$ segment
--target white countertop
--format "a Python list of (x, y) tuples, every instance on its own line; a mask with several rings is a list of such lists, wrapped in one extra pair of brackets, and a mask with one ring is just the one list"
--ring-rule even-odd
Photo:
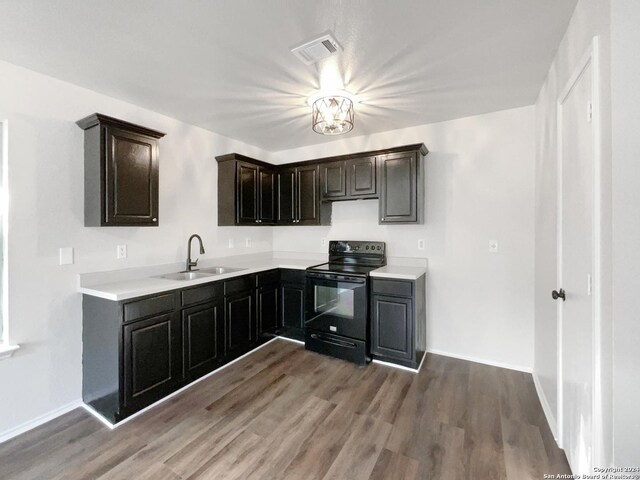
[(387, 265), (370, 272), (370, 277), (383, 278), (390, 278), (412, 280), (416, 280), (426, 273), (427, 269), (424, 267), (415, 267), (395, 265)]
[[(80, 274), (78, 290), (80, 293), (115, 301), (124, 300), (142, 296), (194, 286), (211, 282), (278, 268), (303, 270), (311, 266), (323, 263), (327, 261), (326, 255), (318, 254), (291, 254), (293, 256), (251, 255), (203, 260), (199, 266), (202, 269), (213, 266), (220, 266), (243, 269), (238, 271), (204, 277), (188, 281), (154, 278), (161, 275), (178, 272), (184, 268), (184, 264), (171, 264), (132, 268), (107, 272)], [(388, 265), (371, 272), (371, 276), (376, 277), (393, 278), (414, 280), (426, 273), (426, 268), (397, 265)]]

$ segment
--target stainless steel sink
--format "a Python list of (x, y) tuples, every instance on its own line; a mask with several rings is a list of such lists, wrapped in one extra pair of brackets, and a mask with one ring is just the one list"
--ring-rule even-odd
[(236, 268), (217, 266), (212, 266), (214, 267), (203, 268), (198, 271), (210, 274), (217, 275), (235, 272), (241, 271), (247, 269), (241, 268)]
[(201, 278), (213, 276), (213, 273), (207, 273), (200, 271), (192, 271), (186, 272), (180, 272), (163, 275), (155, 277), (153, 278), (159, 278), (161, 279), (185, 281), (193, 280)]

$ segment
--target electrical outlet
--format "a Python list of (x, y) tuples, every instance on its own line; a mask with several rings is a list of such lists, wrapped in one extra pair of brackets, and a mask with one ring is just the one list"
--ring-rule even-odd
[(74, 262), (74, 251), (72, 247), (68, 247), (64, 248), (60, 248), (59, 251), (59, 264), (62, 265), (66, 265), (73, 264)]
[(245, 238), (245, 246), (246, 248), (250, 248), (251, 246), (251, 239), (249, 238)]
[(425, 240), (423, 239), (419, 239), (418, 242), (418, 249), (420, 250), (424, 250), (425, 248)]
[(322, 238), (321, 241), (321, 245), (322, 247), (326, 247), (327, 243), (327, 239), (326, 238)]
[(490, 240), (489, 243), (489, 252), (492, 253), (498, 253), (499, 251), (499, 244), (497, 240)]
[(122, 259), (127, 258), (127, 246), (125, 245), (118, 245), (117, 248), (117, 257), (118, 259)]
[(233, 249), (234, 247), (234, 242), (233, 238), (230, 238), (228, 241), (228, 248)]

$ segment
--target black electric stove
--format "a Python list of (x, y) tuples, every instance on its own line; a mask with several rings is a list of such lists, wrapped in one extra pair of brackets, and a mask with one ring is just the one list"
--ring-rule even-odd
[(331, 241), (329, 247), (329, 262), (306, 269), (305, 344), (307, 349), (363, 365), (369, 360), (369, 291), (368, 280), (369, 272), (386, 265), (385, 246), (384, 242), (357, 241)]

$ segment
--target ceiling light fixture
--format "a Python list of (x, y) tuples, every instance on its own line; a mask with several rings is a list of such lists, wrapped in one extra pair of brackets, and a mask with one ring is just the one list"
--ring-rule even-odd
[(338, 90), (333, 92), (318, 92), (310, 97), (307, 102), (312, 106), (312, 127), (315, 132), (324, 135), (338, 135), (346, 133), (352, 130), (354, 125), (354, 104), (356, 100), (354, 96), (348, 92), (342, 90)]

